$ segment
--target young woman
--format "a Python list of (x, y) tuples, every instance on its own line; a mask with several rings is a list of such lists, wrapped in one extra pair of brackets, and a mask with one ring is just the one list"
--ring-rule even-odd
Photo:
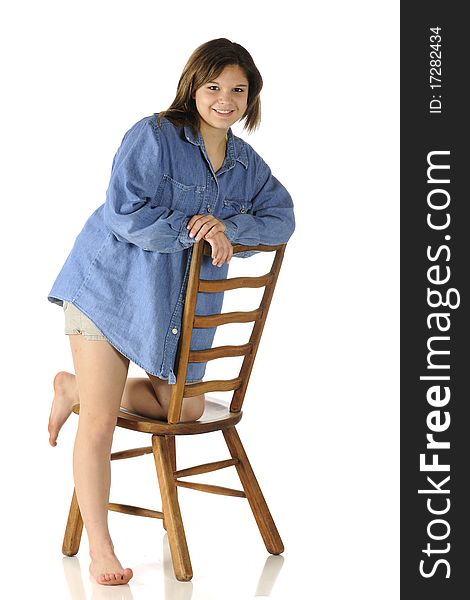
[[(110, 481), (110, 451), (119, 408), (153, 418), (165, 420), (175, 378), (174, 367), (192, 244), (204, 237), (212, 247), (212, 257), (204, 257), (202, 271), (204, 279), (226, 278), (233, 244), (272, 245), (287, 242), (295, 228), (292, 198), (251, 146), (232, 133), (231, 126), (241, 119), (249, 133), (259, 126), (262, 78), (246, 48), (223, 38), (206, 42), (193, 52), (180, 78), (175, 99), (167, 111), (140, 119), (127, 131), (114, 158), (105, 203), (98, 207), (86, 222), (49, 293), (48, 300), (65, 308), (65, 333), (69, 335), (75, 373), (58, 372), (53, 380), (55, 393), (49, 421), (50, 445), (55, 446), (59, 431), (77, 402), (81, 405), (73, 458), (74, 479), (77, 498), (89, 541), (91, 559), (90, 572), (99, 584), (112, 585), (127, 583), (132, 576), (132, 569), (124, 569), (115, 555), (107, 521)], [(213, 314), (221, 311), (223, 294), (198, 294), (196, 313)], [(204, 395), (184, 399), (182, 420), (197, 420), (204, 411)], [(191, 350), (211, 347), (215, 333), (214, 328), (194, 330)], [(206, 363), (189, 363), (186, 382), (203, 380)], [(148, 378), (127, 378), (130, 360), (144, 369)]]

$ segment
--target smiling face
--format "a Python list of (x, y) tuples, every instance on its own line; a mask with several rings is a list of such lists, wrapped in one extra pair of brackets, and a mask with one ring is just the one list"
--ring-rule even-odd
[(201, 131), (216, 130), (226, 131), (237, 121), (243, 117), (247, 107), (248, 93), (248, 80), (243, 69), (236, 65), (227, 65), (214, 81), (208, 81), (194, 93), (194, 97), (200, 120)]

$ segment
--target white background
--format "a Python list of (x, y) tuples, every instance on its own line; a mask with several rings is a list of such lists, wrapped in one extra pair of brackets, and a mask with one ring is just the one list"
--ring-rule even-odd
[[(270, 592), (270, 598), (395, 599), (399, 596), (398, 378), (399, 144), (399, 2), (247, 2), (180, 1), (176, 5), (148, 1), (74, 1), (11, 2), (0, 14), (3, 83), (1, 119), (2, 209), (2, 461), (2, 597), (25, 597), (36, 593), (53, 598), (250, 598)], [(226, 37), (248, 48), (263, 76), (261, 129), (251, 136), (234, 127), (263, 157), (294, 198), (297, 228), (290, 242), (248, 390), (239, 431), (287, 549), (282, 558), (264, 564), (268, 556), (245, 500), (181, 490), (180, 497), (195, 577), (189, 585), (174, 581), (161, 522), (110, 513), (110, 526), (119, 559), (136, 573), (128, 589), (98, 587), (89, 583), (86, 534), (77, 559), (62, 558), (61, 544), (72, 491), (72, 451), (78, 417), (73, 414), (60, 433), (58, 447), (49, 447), (47, 427), (55, 372), (73, 369), (68, 339), (63, 333), (63, 310), (47, 301), (48, 292), (85, 220), (104, 200), (113, 157), (125, 132), (140, 118), (166, 108), (173, 99), (179, 75), (193, 49), (215, 37)], [(159, 509), (155, 469), (150, 456), (114, 465), (111, 500)], [(226, 458), (221, 440), (205, 436), (209, 440), (183, 439), (179, 447), (182, 466)], [(119, 429), (115, 437), (114, 449), (146, 444), (147, 438)], [(142, 376), (143, 371), (131, 364), (130, 376)]]

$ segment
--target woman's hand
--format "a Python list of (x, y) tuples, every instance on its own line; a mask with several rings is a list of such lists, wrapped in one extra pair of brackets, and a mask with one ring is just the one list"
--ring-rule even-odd
[(221, 267), (225, 262), (229, 262), (233, 255), (233, 247), (231, 243), (227, 238), (223, 232), (218, 232), (213, 234), (209, 239), (205, 238), (211, 246), (212, 250), (211, 256), (213, 260), (212, 263), (215, 266)]
[(192, 237), (196, 236), (194, 240), (199, 241), (203, 236), (208, 242), (214, 234), (225, 231), (226, 227), (221, 221), (209, 214), (203, 215), (193, 215), (190, 219), (187, 225), (187, 229), (189, 229), (189, 236)]
[(233, 246), (224, 234), (226, 228), (225, 224), (211, 215), (193, 215), (188, 222), (187, 226), (190, 238), (195, 236), (195, 240), (198, 241), (203, 238), (211, 245), (212, 251), (211, 256), (213, 260), (212, 265), (221, 267), (225, 262), (229, 262), (233, 255)]

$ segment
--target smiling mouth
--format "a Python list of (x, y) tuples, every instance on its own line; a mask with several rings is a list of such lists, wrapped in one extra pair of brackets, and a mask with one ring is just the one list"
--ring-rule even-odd
[(234, 112), (233, 110), (223, 110), (213, 109), (217, 114), (224, 115), (228, 115)]

